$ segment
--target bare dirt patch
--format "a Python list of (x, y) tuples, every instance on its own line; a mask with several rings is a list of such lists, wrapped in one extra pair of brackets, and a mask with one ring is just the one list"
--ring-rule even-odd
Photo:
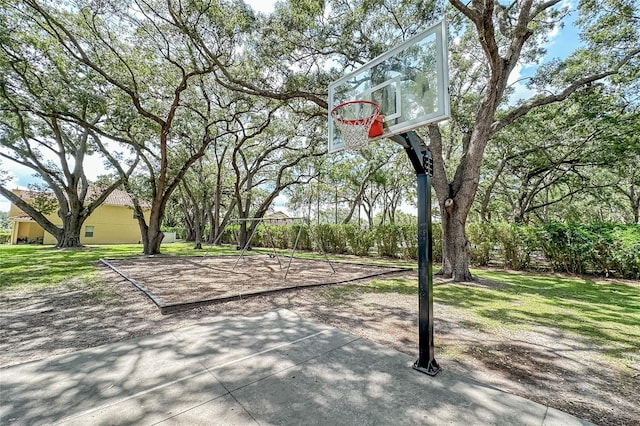
[(198, 257), (180, 256), (166, 256), (120, 259), (107, 259), (102, 261), (147, 293), (163, 312), (200, 305), (221, 300), (293, 288), (343, 283), (384, 275), (406, 271), (406, 268), (400, 268), (352, 263), (336, 262), (260, 254), (245, 256), (202, 256)]
[[(370, 292), (364, 285), (370, 280), (358, 280), (356, 290), (339, 299), (332, 296), (331, 287), (302, 288), (204, 306), (163, 316), (154, 304), (128, 282), (107, 267), (99, 266), (103, 282), (93, 284), (68, 282), (56, 288), (29, 292), (9, 291), (1, 293), (0, 318), (3, 325), (0, 329), (0, 367), (16, 364), (139, 336), (171, 330), (211, 320), (220, 315), (241, 315), (279, 308), (286, 308), (411, 355), (417, 357), (417, 298), (412, 295)], [(637, 402), (640, 378), (637, 370), (622, 371), (601, 356), (602, 348), (577, 336), (562, 333), (555, 329), (539, 327), (525, 331), (480, 329), (460, 308), (440, 303), (435, 303), (436, 357), (442, 367), (599, 424), (608, 425), (640, 425), (640, 408)], [(436, 277), (436, 287), (451, 285)], [(415, 271), (404, 275), (413, 278)]]

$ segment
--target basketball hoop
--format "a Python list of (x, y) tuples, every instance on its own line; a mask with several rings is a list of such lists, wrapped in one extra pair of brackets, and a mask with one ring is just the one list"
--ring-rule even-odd
[(331, 115), (335, 122), (336, 127), (340, 130), (340, 135), (346, 149), (351, 150), (360, 150), (366, 147), (370, 138), (378, 136), (383, 133), (382, 119), (379, 105), (373, 102), (365, 100), (356, 100), (342, 103), (338, 105), (331, 110)]

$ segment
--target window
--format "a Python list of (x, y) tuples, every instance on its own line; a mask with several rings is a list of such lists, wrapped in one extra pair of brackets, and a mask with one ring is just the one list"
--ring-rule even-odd
[(94, 236), (94, 226), (85, 226), (85, 237), (90, 238)]

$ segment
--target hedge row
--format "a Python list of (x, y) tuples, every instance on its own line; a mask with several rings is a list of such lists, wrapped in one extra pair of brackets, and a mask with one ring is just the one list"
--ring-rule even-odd
[(471, 260), (473, 264), (481, 266), (496, 263), (511, 269), (524, 270), (547, 264), (553, 271), (581, 274), (585, 273), (635, 279), (640, 278), (640, 226), (605, 223), (595, 223), (583, 224), (551, 222), (535, 226), (520, 226), (512, 224), (470, 224), (467, 228), (467, 233), (470, 243)]
[[(273, 247), (285, 249), (291, 249), (298, 238), (297, 248), (301, 250), (314, 250), (334, 254), (351, 254), (359, 256), (375, 255), (398, 258), (417, 258), (417, 227), (413, 225), (389, 225), (379, 226), (373, 229), (361, 229), (354, 225), (340, 225), (322, 224), (308, 227), (299, 225), (283, 226), (262, 226), (258, 228), (250, 245), (260, 247)], [(437, 260), (441, 259), (441, 231), (439, 226), (434, 226), (434, 256)], [(238, 226), (228, 226), (221, 242), (229, 244), (236, 244)]]
[[(640, 226), (602, 223), (582, 224), (547, 223), (536, 226), (522, 226), (504, 223), (490, 224), (468, 224), (466, 230), (470, 245), (471, 263), (476, 266), (496, 265), (515, 270), (523, 270), (545, 267), (559, 272), (582, 273), (640, 279)], [(252, 242), (252, 246), (291, 249), (298, 237), (297, 249), (319, 251), (320, 247), (327, 253), (338, 254), (352, 254), (360, 256), (375, 255), (398, 258), (417, 259), (417, 225), (386, 225), (364, 230), (352, 225), (328, 225), (300, 226), (262, 226), (258, 228)], [(440, 224), (433, 224), (433, 256), (435, 262), (442, 262), (442, 232)], [(238, 226), (231, 226), (226, 229), (222, 242), (235, 245)]]

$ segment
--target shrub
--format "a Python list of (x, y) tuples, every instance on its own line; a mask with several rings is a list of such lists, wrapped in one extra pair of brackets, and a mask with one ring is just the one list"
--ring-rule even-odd
[(441, 223), (432, 223), (433, 247), (432, 246), (433, 253), (433, 261), (436, 262), (441, 263), (443, 254), (442, 249), (442, 227)]
[(555, 270), (573, 273), (589, 273), (609, 275), (614, 275), (624, 278), (638, 278), (640, 274), (640, 225), (623, 225), (602, 223), (580, 224), (571, 223), (565, 224), (555, 222), (541, 225), (538, 231), (540, 245), (546, 257)]
[(477, 223), (473, 224), (468, 224), (465, 231), (470, 245), (470, 259), (471, 263), (480, 266), (487, 266), (491, 258), (491, 253), (497, 244), (497, 236), (496, 227), (490, 223)]
[(410, 225), (399, 225), (399, 229), (401, 237), (401, 241), (400, 254), (402, 258), (417, 259), (418, 257), (418, 233), (417, 224), (412, 224)]
[(401, 227), (399, 225), (389, 224), (377, 226), (375, 232), (377, 245), (378, 255), (389, 257), (400, 257), (400, 244), (403, 238)]
[(352, 254), (359, 256), (367, 256), (372, 247), (375, 245), (376, 236), (374, 231), (370, 229), (361, 229), (354, 225), (344, 225), (345, 234)]
[(604, 274), (605, 276), (614, 275), (625, 278), (640, 278), (640, 226), (636, 225), (618, 225), (597, 223), (591, 225), (593, 234), (597, 236), (594, 245), (594, 269), (596, 273)]
[(535, 228), (513, 224), (502, 223), (497, 225), (494, 230), (498, 243), (498, 247), (501, 252), (504, 267), (516, 270), (520, 270), (527, 269), (531, 263), (531, 253), (535, 251), (538, 244)]
[(11, 237), (11, 233), (8, 231), (0, 230), (0, 244), (5, 244), (9, 242)]
[(315, 234), (317, 242), (322, 245), (323, 250), (328, 253), (339, 254), (347, 253), (347, 236), (343, 225), (320, 224), (313, 227), (313, 231)]
[(240, 230), (240, 226), (236, 224), (231, 225), (227, 225), (224, 230), (219, 242), (222, 244), (226, 244), (237, 245), (237, 236)]
[(593, 247), (594, 235), (581, 225), (573, 223), (567, 224), (555, 222), (542, 224), (538, 232), (542, 250), (552, 266), (554, 270), (572, 273), (585, 273), (590, 259), (593, 257)]
[(304, 225), (293, 225), (289, 227), (292, 237), (293, 245), (291, 245), (291, 249), (295, 244), (296, 238), (299, 240), (295, 249), (304, 250), (313, 250), (312, 237), (310, 226)]

